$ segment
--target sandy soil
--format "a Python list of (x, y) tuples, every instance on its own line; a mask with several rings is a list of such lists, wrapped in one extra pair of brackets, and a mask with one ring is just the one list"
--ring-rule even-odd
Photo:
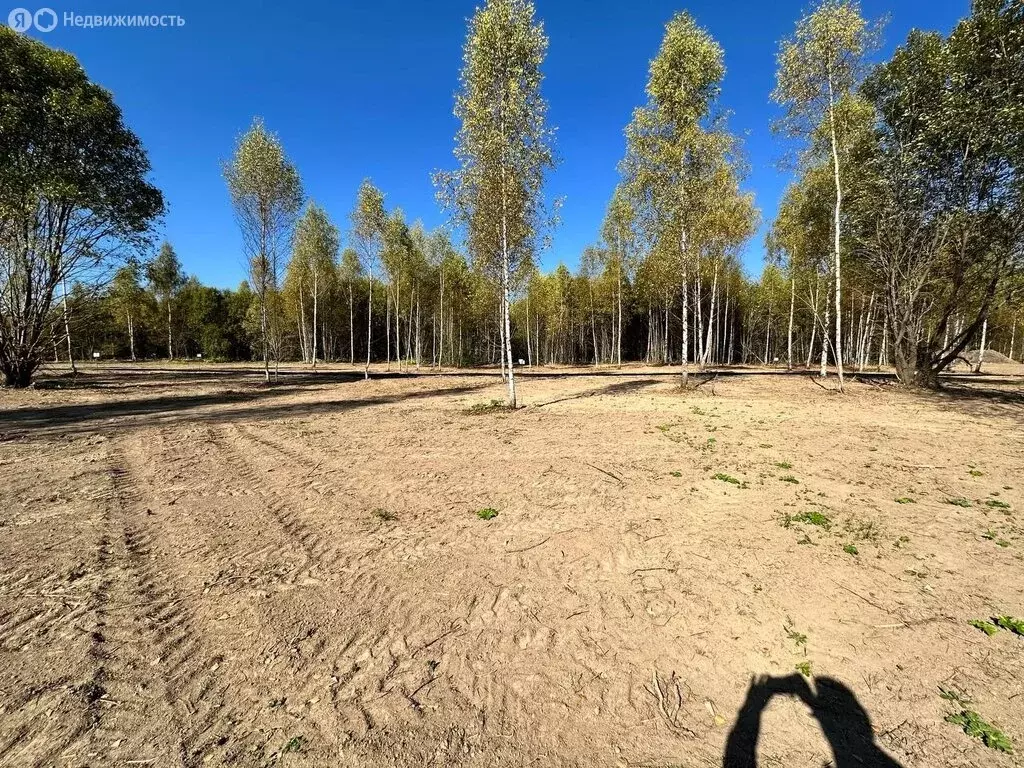
[[(1005, 614), (1024, 617), (1022, 586), (1024, 457), (1021, 367), (991, 366), (992, 374), (937, 395), (911, 395), (879, 381), (850, 382), (846, 396), (827, 391), (805, 376), (729, 375), (682, 395), (664, 370), (523, 376), (521, 411), (467, 411), (502, 395), (500, 381), (484, 372), (362, 380), (343, 369), (285, 376), (280, 386), (264, 388), (250, 369), (100, 368), (62, 387), (0, 393), (0, 763), (5, 766), (427, 766), (823, 766), (1011, 766), (1024, 750), (1024, 638), (1003, 629), (990, 637), (967, 622)], [(1018, 754), (999, 754), (943, 718), (968, 708), (1006, 733)], [(971, 701), (962, 705), (941, 696), (943, 688)]]

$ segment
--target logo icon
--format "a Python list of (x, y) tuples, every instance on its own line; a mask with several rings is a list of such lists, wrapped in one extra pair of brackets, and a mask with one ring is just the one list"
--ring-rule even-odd
[(8, 25), (16, 31), (21, 32), (25, 32), (31, 29), (33, 21), (33, 15), (29, 10), (22, 8), (15, 8), (9, 13), (8, 20)]
[(37, 10), (34, 16), (34, 23), (36, 28), (42, 32), (50, 32), (56, 27), (58, 22), (56, 13), (52, 9), (43, 7)]

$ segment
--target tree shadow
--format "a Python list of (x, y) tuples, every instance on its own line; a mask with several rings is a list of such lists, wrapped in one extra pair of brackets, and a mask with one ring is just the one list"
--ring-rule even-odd
[(14, 409), (0, 412), (0, 441), (28, 436), (64, 435), (85, 432), (100, 432), (183, 422), (192, 423), (225, 423), (239, 421), (268, 421), (276, 418), (335, 413), (410, 400), (462, 395), (486, 387), (487, 383), (481, 383), (378, 396), (323, 400), (272, 402), (276, 398), (294, 395), (307, 387), (291, 385), (285, 387), (253, 388), (199, 394), (169, 395), (106, 402)]
[(815, 692), (799, 673), (783, 677), (762, 676), (752, 679), (746, 698), (728, 738), (723, 761), (723, 768), (757, 768), (757, 744), (760, 734), (762, 713), (775, 695), (796, 696), (811, 709), (832, 749), (834, 768), (902, 768), (901, 764), (886, 754), (876, 742), (869, 715), (857, 699), (852, 690), (837, 680), (827, 677), (815, 677)]

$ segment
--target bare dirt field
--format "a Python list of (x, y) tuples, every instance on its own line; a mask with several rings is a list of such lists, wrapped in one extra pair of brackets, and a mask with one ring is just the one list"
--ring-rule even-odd
[[(362, 379), (346, 368), (287, 373), (278, 386), (264, 387), (254, 369), (208, 366), (96, 368), (60, 387), (0, 393), (0, 766), (905, 766), (1012, 766), (1024, 751), (1024, 638), (1005, 628), (990, 635), (968, 623), (1006, 615), (1024, 618), (1024, 468), (1022, 368), (992, 365), (989, 377), (961, 377), (943, 394), (911, 395), (879, 380), (850, 382), (845, 396), (827, 391), (806, 376), (726, 375), (684, 395), (661, 370), (539, 371), (521, 377), (522, 410), (471, 409), (503, 396), (500, 381), (488, 371)], [(997, 751), (945, 718), (971, 712), (1004, 733), (1016, 754)]]

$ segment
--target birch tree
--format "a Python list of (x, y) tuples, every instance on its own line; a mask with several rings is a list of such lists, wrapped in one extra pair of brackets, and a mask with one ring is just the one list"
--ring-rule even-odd
[[(270, 381), (270, 359), (272, 340), (278, 342), (280, 335), (278, 314), (272, 311), (272, 305), (276, 304), (282, 257), (286, 252), (304, 196), (298, 173), (286, 156), (278, 138), (266, 129), (261, 119), (256, 118), (248, 131), (238, 141), (231, 161), (224, 165), (224, 174), (242, 235), (251, 285), (259, 303), (261, 339), (266, 383)], [(279, 344), (273, 343), (276, 364), (279, 359)]]
[(834, 199), (833, 216), (833, 264), (835, 323), (833, 343), (840, 391), (843, 386), (842, 308), (842, 227), (843, 193), (841, 160), (846, 150), (845, 126), (837, 113), (840, 103), (851, 96), (865, 75), (865, 59), (876, 43), (878, 28), (864, 20), (857, 0), (822, 0), (816, 8), (798, 21), (794, 35), (782, 42), (778, 56), (777, 84), (772, 98), (786, 109), (784, 118), (776, 126), (787, 134), (810, 143), (810, 155), (821, 148), (815, 137), (823, 135), (832, 166)]
[(316, 368), (318, 344), (319, 308), (321, 299), (328, 288), (332, 277), (336, 271), (339, 245), (339, 233), (337, 228), (332, 224), (324, 210), (314, 202), (310, 202), (296, 227), (293, 248), (292, 264), (297, 264), (301, 281), (308, 287), (312, 302), (312, 334), (310, 350), (312, 366)]
[(543, 185), (546, 171), (555, 165), (552, 150), (553, 130), (547, 126), (547, 105), (541, 93), (542, 65), (549, 44), (541, 23), (536, 21), (534, 5), (528, 0), (489, 0), (470, 20), (454, 114), (461, 122), (454, 151), (460, 166), (453, 172), (435, 176), (442, 198), (466, 230), (470, 254), (479, 265), (498, 278), (503, 365), (507, 368), (508, 406), (515, 408), (517, 403), (513, 365), (510, 313), (514, 277), (533, 258), (544, 214)]
[(172, 330), (173, 326), (172, 317), (172, 306), (175, 294), (184, 283), (181, 264), (172, 246), (166, 241), (162, 244), (157, 257), (147, 266), (147, 276), (155, 294), (164, 306), (164, 314), (166, 321), (167, 345), (168, 359), (173, 360), (174, 356)]
[(373, 280), (374, 270), (380, 261), (388, 219), (384, 206), (384, 195), (366, 178), (358, 189), (356, 206), (351, 214), (352, 238), (362, 266), (367, 275), (368, 284), (367, 307), (367, 355), (363, 378), (369, 379), (369, 369), (372, 351), (373, 299)]

